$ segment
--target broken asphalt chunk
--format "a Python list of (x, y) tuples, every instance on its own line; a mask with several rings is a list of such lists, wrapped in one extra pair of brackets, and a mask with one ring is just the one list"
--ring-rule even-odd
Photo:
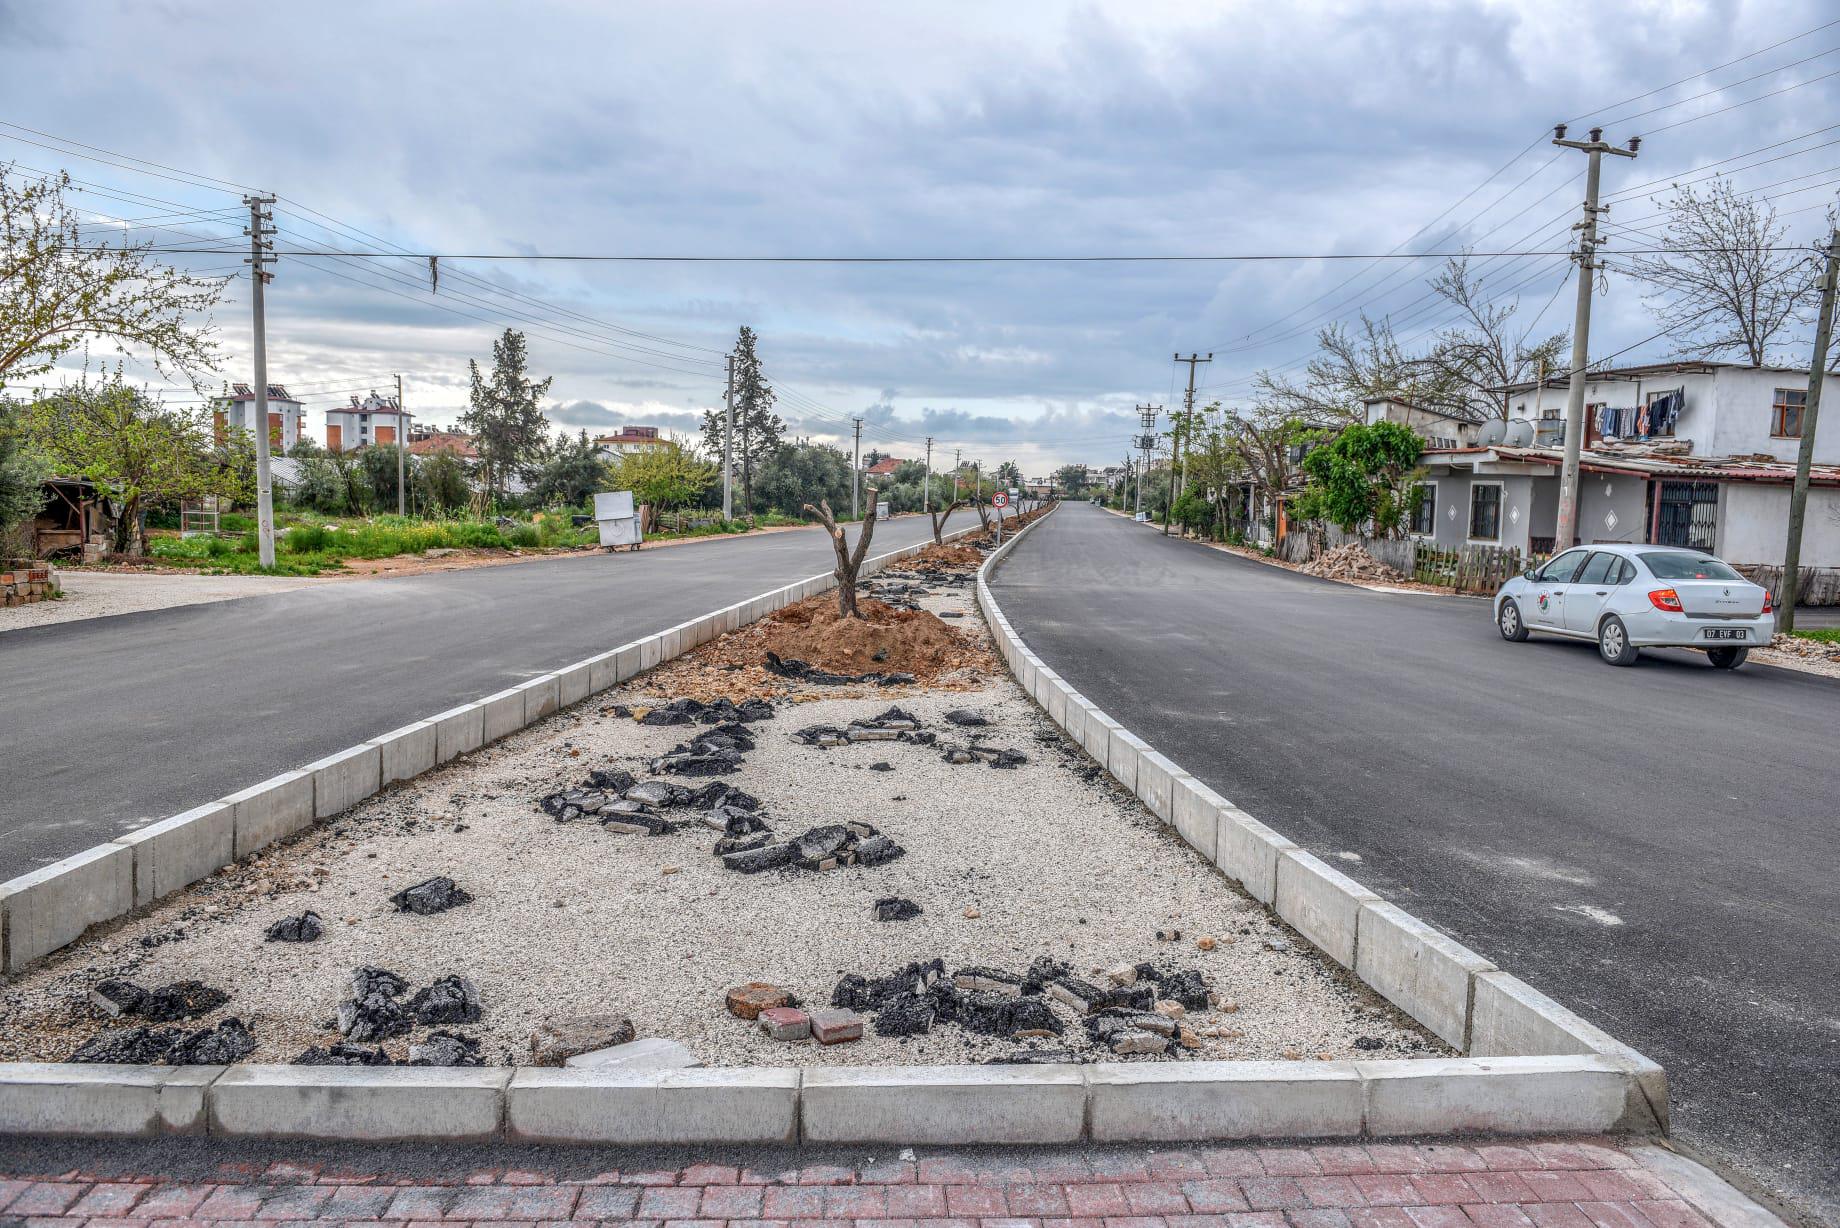
[(265, 932), (265, 940), (272, 942), (304, 943), (317, 941), (323, 934), (322, 922), (317, 913), (310, 909), (295, 917), (287, 917), (273, 923)]
[(485, 1063), (480, 1051), (480, 1041), (476, 1038), (446, 1031), (430, 1032), (424, 1040), (409, 1046), (408, 1065), (434, 1067), (482, 1067)]
[(452, 879), (445, 876), (437, 876), (403, 890), (390, 897), (390, 902), (400, 911), (424, 916), (435, 914), (472, 901), (473, 896), (458, 888)]
[(439, 978), (429, 987), (418, 992), (408, 1003), (408, 1013), (419, 1023), (427, 1025), (467, 1023), (477, 1022), (481, 1016), (480, 1000), (477, 989), (469, 979), (453, 975)]
[(909, 920), (921, 915), (922, 909), (911, 900), (900, 897), (884, 897), (875, 901), (874, 908), (877, 921), (892, 922)]
[(336, 1042), (326, 1047), (310, 1047), (295, 1058), (291, 1064), (313, 1066), (340, 1066), (367, 1067), (390, 1066), (395, 1064), (392, 1058), (380, 1047), (367, 1047), (346, 1042)]

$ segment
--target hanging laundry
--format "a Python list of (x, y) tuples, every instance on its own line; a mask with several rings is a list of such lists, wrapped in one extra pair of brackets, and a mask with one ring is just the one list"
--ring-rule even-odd
[(1610, 438), (1616, 436), (1616, 412), (1610, 405), (1602, 405), (1597, 408), (1596, 434), (1604, 438)]
[(1656, 396), (1649, 405), (1652, 433), (1666, 435), (1672, 434), (1684, 407), (1684, 396), (1682, 390), (1674, 390)]
[(1647, 438), (1651, 435), (1652, 415), (1650, 406), (1643, 406), (1638, 408), (1636, 418), (1635, 435), (1642, 438)]

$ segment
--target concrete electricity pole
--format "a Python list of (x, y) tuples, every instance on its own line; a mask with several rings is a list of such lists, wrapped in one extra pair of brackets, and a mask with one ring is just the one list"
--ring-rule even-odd
[(961, 458), (962, 449), (954, 449), (953, 490), (952, 500), (954, 505), (959, 501), (959, 476), (962, 465)]
[(1162, 411), (1162, 406), (1138, 405), (1136, 409), (1140, 417), (1141, 432), (1137, 442), (1138, 449), (1143, 452), (1143, 461), (1136, 474), (1134, 513), (1142, 513), (1142, 485), (1149, 472), (1150, 464), (1150, 454), (1154, 446), (1154, 429), (1157, 418)]
[(726, 357), (726, 375), (722, 463), (723, 485), (722, 503), (723, 519), (727, 522), (733, 520), (732, 497), (732, 440), (734, 428), (733, 394), (734, 390), (734, 359), (732, 353)]
[(852, 470), (852, 518), (856, 518), (860, 515), (859, 504), (861, 481), (861, 455), (860, 442), (863, 418), (854, 416), (854, 456)]
[(1799, 593), (1799, 562), (1818, 415), (1835, 313), (1836, 288), (1840, 281), (1840, 227), (1831, 232), (1821, 292), (1821, 300), (1810, 365), (1809, 384), (1801, 419), (1801, 433), (1796, 474), (1791, 491), (1788, 534), (1777, 618), (1777, 629), (1785, 634), (1794, 630), (1795, 606)]
[(395, 441), (396, 451), (398, 486), (398, 516), (406, 516), (406, 488), (405, 475), (406, 467), (405, 454), (407, 443), (407, 416), (404, 402), (402, 376), (397, 373), (396, 378), (397, 437)]
[(1183, 419), (1173, 422), (1171, 466), (1168, 503), (1166, 507), (1163, 529), (1164, 535), (1168, 535), (1173, 513), (1173, 505), (1177, 496), (1177, 463), (1181, 465), (1181, 482), (1184, 489), (1187, 483), (1187, 467), (1186, 454), (1182, 448), (1184, 432), (1192, 415), (1195, 390), (1196, 366), (1203, 362), (1212, 362), (1212, 352), (1204, 359), (1197, 352), (1184, 359), (1178, 352), (1172, 356), (1175, 362), (1186, 362), (1190, 367), (1184, 403), (1185, 409)]
[(1559, 500), (1554, 548), (1555, 553), (1571, 548), (1577, 538), (1580, 454), (1584, 432), (1583, 403), (1588, 356), (1590, 316), (1598, 240), (1597, 217), (1609, 207), (1599, 205), (1601, 156), (1605, 153), (1634, 159), (1637, 155), (1641, 137), (1631, 138), (1626, 149), (1614, 147), (1602, 139), (1602, 128), (1591, 128), (1587, 141), (1565, 140), (1566, 124), (1555, 125), (1553, 144), (1588, 153), (1587, 185), (1583, 220), (1573, 227), (1581, 232), (1576, 258), (1579, 269)]
[(930, 460), (933, 443), (933, 437), (928, 436), (926, 442), (925, 479), (923, 486), (923, 514), (930, 512), (930, 483), (931, 473)]
[(251, 240), (251, 253), (248, 259), (251, 269), (256, 430), (259, 564), (264, 568), (275, 567), (275, 556), (266, 357), (264, 289), (272, 275), (266, 269), (273, 259), (269, 237), (275, 233), (267, 209), (276, 199), (272, 196), (247, 196), (242, 201), (250, 208), (250, 224), (246, 231)]

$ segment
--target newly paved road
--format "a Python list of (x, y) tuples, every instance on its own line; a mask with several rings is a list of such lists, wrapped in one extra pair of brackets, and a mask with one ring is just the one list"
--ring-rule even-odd
[[(597, 554), (420, 576), (348, 582), (266, 596), (0, 632), (0, 881), (408, 723), (831, 567), (835, 557), (822, 530), (814, 528), (608, 555)], [(926, 540), (927, 520), (914, 515), (878, 525), (872, 554)]]
[(1714, 671), (1700, 654), (1648, 651), (1632, 669), (1607, 666), (1588, 643), (1501, 641), (1481, 600), (1386, 594), (1330, 583), (1162, 536), (1084, 504), (1069, 504), (1035, 530), (998, 572), (995, 595), (1031, 648), (1096, 704), (1244, 809), (1663, 1063), (1670, 1073), (1677, 1136), (1823, 1223), (1840, 1223), (1840, 682), (1775, 668)]

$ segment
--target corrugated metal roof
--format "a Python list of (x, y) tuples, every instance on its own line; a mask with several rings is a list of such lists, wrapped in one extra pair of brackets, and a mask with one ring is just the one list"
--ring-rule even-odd
[[(1702, 457), (1689, 454), (1668, 455), (1651, 448), (1588, 449), (1580, 453), (1580, 467), (1588, 471), (1712, 480), (1792, 483), (1797, 467), (1794, 462), (1750, 457)], [(1562, 449), (1498, 445), (1491, 447), (1428, 450), (1421, 455), (1421, 462), (1437, 463), (1436, 457), (1479, 456), (1487, 454), (1490, 459), (1521, 463), (1562, 464)], [(1811, 467), (1810, 482), (1823, 485), (1840, 485), (1840, 465), (1818, 464)]]

